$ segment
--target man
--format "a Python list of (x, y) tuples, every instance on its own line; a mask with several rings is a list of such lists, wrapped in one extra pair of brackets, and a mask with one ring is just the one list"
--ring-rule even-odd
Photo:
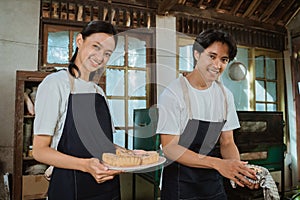
[[(227, 33), (217, 30), (207, 30), (199, 34), (196, 39), (193, 46), (193, 52), (195, 63), (194, 70), (185, 77), (181, 76), (170, 84), (161, 95), (158, 102), (159, 110), (159, 118), (157, 132), (160, 135), (163, 151), (168, 160), (168, 165), (163, 169), (162, 190), (162, 199), (190, 199), (223, 200), (227, 198), (223, 185), (222, 176), (232, 180), (237, 184), (242, 187), (246, 185), (251, 188), (256, 188), (259, 186), (250, 183), (244, 176), (254, 179), (256, 179), (254, 171), (250, 169), (246, 166), (247, 162), (240, 161), (239, 153), (233, 138), (233, 130), (240, 127), (234, 104), (233, 94), (219, 82), (220, 76), (225, 69), (229, 61), (233, 60), (236, 55), (237, 49), (236, 43), (232, 37)], [(216, 148), (218, 141), (220, 146), (219, 150)]]

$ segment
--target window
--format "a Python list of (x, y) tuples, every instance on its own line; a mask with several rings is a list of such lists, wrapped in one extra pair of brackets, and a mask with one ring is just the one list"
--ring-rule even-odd
[(178, 37), (177, 41), (178, 43), (177, 47), (178, 46), (177, 50), (178, 54), (177, 57), (178, 62), (177, 67), (178, 65), (177, 73), (186, 75), (185, 74), (190, 72), (193, 71), (194, 64), (193, 53), (192, 46), (193, 48), (194, 38), (190, 38)]
[(79, 32), (80, 32), (81, 28), (64, 26), (51, 25), (45, 24), (44, 26), (43, 45), (42, 68), (46, 69), (48, 68), (59, 67), (67, 67), (70, 59), (75, 51), (76, 47), (76, 37)]
[(124, 146), (128, 148), (132, 148), (133, 118), (133, 110), (135, 109), (146, 108), (150, 106), (150, 98), (151, 84), (147, 84), (152, 82), (150, 76), (152, 68), (147, 65), (150, 61), (150, 57), (149, 57), (151, 49), (149, 48), (151, 40), (151, 35), (124, 32), (124, 34), (121, 33), (118, 38), (118, 44), (108, 63), (106, 74), (106, 93), (109, 100), (112, 115), (114, 120), (114, 124), (117, 129), (117, 134), (115, 138), (115, 143), (121, 146)]
[(255, 57), (255, 110), (258, 111), (277, 111), (278, 109), (278, 94), (277, 67), (277, 60), (268, 56), (264, 55), (260, 55)]

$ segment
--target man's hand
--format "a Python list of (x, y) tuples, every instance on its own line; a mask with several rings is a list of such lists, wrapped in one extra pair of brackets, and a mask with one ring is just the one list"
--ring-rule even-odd
[(238, 185), (242, 187), (246, 186), (245, 185), (252, 189), (260, 187), (259, 186), (259, 185), (251, 183), (245, 176), (249, 177), (251, 179), (256, 180), (255, 171), (251, 169), (246, 166), (247, 162), (236, 160), (227, 159), (223, 159), (217, 169), (221, 175), (231, 180), (232, 180)]

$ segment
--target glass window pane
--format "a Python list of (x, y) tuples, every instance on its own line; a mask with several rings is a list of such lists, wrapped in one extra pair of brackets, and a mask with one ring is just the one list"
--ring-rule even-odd
[(133, 70), (129, 70), (128, 73), (128, 95), (131, 96), (146, 96), (146, 71)]
[(125, 117), (124, 110), (125, 110), (124, 100), (120, 100), (110, 99), (108, 100), (109, 104), (110, 110), (112, 116), (112, 120), (114, 124), (115, 127), (120, 126), (124, 127), (125, 125)]
[(124, 72), (123, 70), (115, 69), (106, 69), (106, 94), (109, 96), (124, 96)]
[(146, 66), (146, 42), (143, 40), (138, 39), (136, 38), (128, 37), (128, 64), (130, 67), (134, 67), (145, 68)]
[(256, 103), (256, 111), (266, 111), (265, 108), (265, 104), (263, 103)]
[(59, 32), (49, 32), (48, 34), (48, 38), (47, 57), (47, 63), (67, 64), (69, 61), (69, 32), (67, 31), (63, 31)]
[(266, 78), (270, 80), (275, 80), (276, 78), (276, 63), (275, 59), (267, 58), (266, 59)]
[(264, 56), (258, 56), (260, 57), (256, 57), (255, 60), (255, 69), (256, 77), (258, 78), (262, 78), (266, 77), (264, 75)]
[(265, 101), (265, 86), (264, 81), (255, 81), (256, 98), (256, 101)]
[(193, 56), (192, 45), (189, 45), (185, 46), (179, 47), (179, 70), (182, 71), (192, 71), (193, 69)]
[(128, 121), (129, 125), (128, 123), (129, 126), (133, 126), (133, 110), (135, 109), (139, 109), (146, 108), (146, 100), (129, 100), (128, 103)]
[(133, 147), (133, 129), (129, 129), (128, 132), (128, 149), (131, 149), (132, 151)]
[(114, 144), (116, 144), (120, 146), (125, 147), (125, 131), (123, 130), (116, 130), (115, 134), (114, 132), (113, 134), (113, 138)]
[(276, 104), (267, 104), (267, 111), (277, 111), (277, 107)]
[(76, 43), (76, 38), (79, 32), (74, 32), (73, 35), (73, 54), (74, 54), (77, 46)]
[(118, 42), (116, 47), (109, 60), (107, 64), (107, 66), (124, 66), (125, 64), (124, 58), (125, 54), (125, 52), (124, 47), (125, 49), (124, 40), (124, 36), (118, 36)]
[(277, 95), (276, 88), (276, 83), (274, 82), (267, 82), (267, 88), (266, 86), (267, 96), (267, 101), (272, 102), (276, 102), (277, 100), (276, 95), (277, 97), (276, 93)]

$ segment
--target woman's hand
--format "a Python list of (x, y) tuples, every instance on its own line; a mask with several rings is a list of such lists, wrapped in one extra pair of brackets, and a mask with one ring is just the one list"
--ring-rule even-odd
[(93, 176), (97, 183), (102, 183), (108, 180), (109, 180), (113, 179), (115, 175), (119, 174), (123, 171), (111, 170), (109, 170), (107, 166), (103, 165), (97, 158), (89, 158), (87, 164), (87, 171), (85, 171), (89, 173)]

